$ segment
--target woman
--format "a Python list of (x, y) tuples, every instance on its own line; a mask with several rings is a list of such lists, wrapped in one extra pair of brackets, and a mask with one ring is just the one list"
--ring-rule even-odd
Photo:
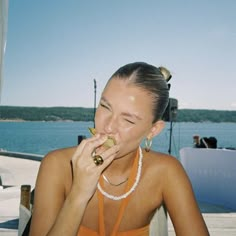
[[(58, 235), (76, 236), (99, 235), (141, 235), (149, 235), (149, 225), (155, 210), (164, 204), (172, 221), (177, 235), (208, 235), (207, 229), (197, 204), (188, 178), (180, 163), (173, 157), (150, 150), (152, 138), (159, 134), (164, 127), (164, 123), (161, 118), (168, 103), (169, 92), (167, 81), (171, 76), (165, 68), (158, 68), (142, 62), (138, 62), (123, 66), (115, 72), (108, 82), (102, 94), (95, 116), (95, 123), (96, 133), (93, 137), (83, 140), (79, 146), (50, 152), (42, 161), (37, 180), (35, 191), (35, 201), (30, 236)], [(107, 139), (114, 139), (115, 145), (106, 146)], [(142, 150), (139, 146), (143, 139), (146, 144), (146, 149)]]

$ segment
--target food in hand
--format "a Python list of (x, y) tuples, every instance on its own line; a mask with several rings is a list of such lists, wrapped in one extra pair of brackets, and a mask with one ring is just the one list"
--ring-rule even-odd
[[(108, 135), (108, 139), (104, 142), (103, 146), (109, 148), (115, 145), (116, 143), (114, 139), (115, 138), (113, 138), (109, 136)], [(89, 128), (90, 133), (93, 135), (97, 134), (96, 133), (96, 129), (94, 128)]]

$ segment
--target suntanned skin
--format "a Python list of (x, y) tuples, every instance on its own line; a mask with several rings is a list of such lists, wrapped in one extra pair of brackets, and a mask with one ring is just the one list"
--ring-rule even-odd
[[(98, 220), (97, 183), (102, 172), (112, 182), (117, 183), (121, 182), (128, 177), (132, 166), (133, 160), (140, 142), (146, 137), (150, 138), (160, 134), (164, 124), (161, 120), (152, 124), (153, 119), (151, 106), (152, 102), (151, 98), (145, 91), (130, 85), (125, 81), (112, 79), (103, 92), (101, 100), (96, 113), (95, 121), (97, 135), (82, 141), (79, 146), (54, 151), (48, 154), (43, 160), (40, 167), (35, 190), (35, 200), (30, 236), (61, 235), (76, 236), (81, 224), (98, 232)], [(148, 225), (155, 211), (161, 204), (165, 204), (174, 226), (177, 235), (186, 236), (203, 235), (209, 235), (207, 228), (198, 207), (188, 178), (179, 161), (171, 156), (151, 151), (147, 152), (143, 151), (144, 156), (141, 179), (131, 198), (118, 231), (127, 231)], [(106, 235), (110, 235), (114, 225), (120, 202), (104, 198), (105, 224)], [(106, 183), (104, 187), (107, 192), (114, 195), (120, 195), (124, 193), (125, 183), (116, 188)], [(91, 156), (94, 150), (103, 157), (104, 163), (99, 166), (95, 165)], [(116, 145), (108, 149), (102, 146), (108, 136), (116, 139)]]

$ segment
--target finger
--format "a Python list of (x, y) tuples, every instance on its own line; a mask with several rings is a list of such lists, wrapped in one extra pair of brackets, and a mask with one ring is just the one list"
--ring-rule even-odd
[(101, 174), (103, 170), (107, 168), (113, 161), (114, 160), (116, 155), (114, 154), (112, 155), (111, 155), (105, 159), (102, 165), (96, 166), (95, 164), (96, 169), (97, 167), (100, 174)]
[(106, 136), (98, 134), (96, 134), (96, 135), (90, 138), (83, 140), (79, 146), (77, 148), (72, 158), (72, 161), (76, 161), (79, 156), (81, 156), (81, 158), (88, 158), (86, 157), (91, 156), (94, 151), (98, 146), (102, 145), (107, 138)]
[(89, 142), (97, 139), (101, 136), (98, 134), (95, 135), (89, 138), (83, 139), (79, 145), (78, 146), (77, 150), (80, 151), (78, 150), (83, 150), (87, 142)]
[(96, 151), (96, 155), (100, 155), (105, 159), (109, 157), (111, 155), (116, 154), (118, 153), (120, 149), (120, 145), (116, 144), (118, 145), (115, 145), (112, 147), (108, 149), (104, 149), (100, 148), (102, 149), (97, 149)]
[(103, 152), (104, 153), (97, 154), (95, 155), (99, 155), (103, 159), (103, 163), (100, 165), (98, 165), (99, 168), (103, 170), (104, 169), (112, 162), (119, 152), (120, 147), (118, 146), (120, 145), (116, 145), (111, 148)]

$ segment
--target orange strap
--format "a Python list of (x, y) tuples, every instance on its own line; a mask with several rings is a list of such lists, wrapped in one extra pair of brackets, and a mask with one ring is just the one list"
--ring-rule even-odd
[[(100, 191), (98, 189), (98, 200), (99, 220), (99, 235), (101, 236), (105, 236), (104, 214), (104, 197)], [(126, 207), (127, 206), (130, 199), (132, 192), (130, 195), (123, 199), (121, 204), (119, 210), (116, 222), (113, 229), (111, 236), (115, 236), (118, 232), (119, 227)], [(139, 157), (139, 153), (137, 149), (137, 152), (131, 171), (125, 190), (126, 193), (132, 186), (134, 184), (137, 173)], [(104, 188), (104, 184), (103, 179), (104, 178), (100, 177), (99, 182), (102, 188)]]

